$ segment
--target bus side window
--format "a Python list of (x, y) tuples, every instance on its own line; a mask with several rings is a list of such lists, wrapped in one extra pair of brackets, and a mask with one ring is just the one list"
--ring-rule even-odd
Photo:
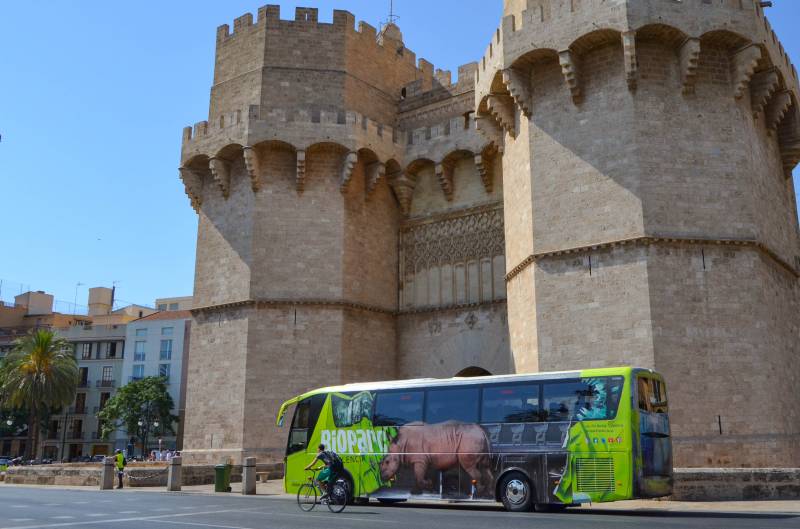
[(393, 391), (391, 392), (379, 392), (376, 397), (376, 404), (373, 422), (374, 426), (401, 426), (413, 422), (422, 422), (423, 418), (423, 407), (424, 393), (421, 391)]
[(483, 388), (483, 395), (481, 417), (481, 423), (511, 423), (536, 422), (540, 420), (539, 386), (535, 384), (517, 384), (506, 386), (491, 386)]
[(651, 412), (649, 404), (651, 392), (650, 379), (649, 379), (640, 376), (637, 380), (638, 406), (640, 411)]
[(315, 427), (323, 405), (325, 401), (326, 395), (320, 394), (308, 398), (303, 400), (297, 404), (292, 422), (287, 449), (287, 454), (291, 454), (297, 452), (305, 450), (308, 444), (308, 440)]
[(455, 421), (463, 423), (478, 423), (478, 388), (454, 388), (452, 389), (439, 389), (427, 391), (425, 419), (426, 424), (435, 424), (450, 421)]

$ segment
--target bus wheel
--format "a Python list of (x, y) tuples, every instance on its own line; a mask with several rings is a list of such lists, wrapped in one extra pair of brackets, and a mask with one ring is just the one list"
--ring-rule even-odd
[(503, 477), (500, 484), (499, 491), (500, 499), (507, 510), (513, 512), (523, 512), (531, 510), (533, 503), (533, 490), (529, 480), (522, 474), (518, 472), (511, 472)]

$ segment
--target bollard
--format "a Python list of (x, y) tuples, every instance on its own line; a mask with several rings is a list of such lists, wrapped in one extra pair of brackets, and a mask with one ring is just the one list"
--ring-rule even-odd
[(173, 457), (170, 461), (168, 470), (167, 491), (180, 491), (182, 482), (182, 461), (181, 457)]
[(256, 495), (256, 457), (248, 457), (243, 459), (242, 480), (242, 495)]
[(100, 485), (100, 490), (111, 490), (114, 488), (115, 472), (115, 466), (113, 458), (106, 457), (103, 462), (102, 472), (101, 476)]

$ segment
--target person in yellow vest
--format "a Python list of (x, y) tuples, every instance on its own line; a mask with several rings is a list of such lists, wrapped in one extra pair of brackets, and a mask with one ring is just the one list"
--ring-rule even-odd
[(114, 459), (118, 477), (118, 489), (123, 489), (123, 477), (124, 469), (127, 463), (125, 458), (121, 450), (117, 449), (115, 453)]

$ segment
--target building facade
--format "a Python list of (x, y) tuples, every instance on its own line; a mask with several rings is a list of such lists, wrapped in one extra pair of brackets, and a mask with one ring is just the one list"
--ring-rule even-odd
[[(353, 381), (462, 374), (528, 372), (628, 364), (659, 369), (670, 384), (677, 466), (800, 466), (800, 397), (792, 389), (800, 379), (798, 300), (800, 238), (791, 172), (800, 159), (800, 122), (797, 75), (757, 1), (567, 0), (506, 0), (504, 17), (480, 61), (460, 67), (457, 81), (405, 48), (399, 28), (389, 23), (380, 32), (343, 11), (334, 11), (332, 24), (319, 22), (317, 9), (297, 8), (293, 20), (282, 20), (279, 6), (266, 6), (219, 28), (209, 119), (184, 130), (180, 174), (199, 220), (184, 454), (191, 462), (215, 462), (224, 457), (281, 458), (286, 434), (273, 426), (280, 401), (313, 387)], [(786, 413), (763, 413), (765, 401)]]
[(50, 425), (42, 439), (42, 457), (55, 460), (74, 461), (97, 455), (111, 455), (116, 448), (124, 448), (124, 444), (115, 443), (116, 435), (103, 439), (97, 414), (123, 383), (122, 368), (125, 355), (126, 324), (97, 325), (87, 324), (58, 329), (58, 333), (73, 346), (79, 369), (79, 379), (78, 388), (74, 402), (60, 413), (51, 417)]
[(192, 296), (181, 296), (183, 297), (160, 298), (155, 300), (155, 306), (158, 311), (185, 311), (193, 309), (193, 300)]
[[(147, 377), (162, 377), (166, 379), (168, 391), (175, 405), (173, 412), (179, 419), (174, 435), (155, 431), (149, 441), (150, 448), (158, 447), (158, 438), (162, 439), (162, 448), (173, 450), (182, 448), (182, 440), (179, 435), (182, 431), (179, 426), (183, 423), (185, 408), (184, 404), (185, 366), (189, 344), (188, 333), (191, 315), (190, 311), (164, 311), (131, 322), (127, 327), (126, 340), (128, 352), (123, 362), (122, 379), (124, 384)], [(131, 436), (129, 432), (118, 431), (118, 443), (127, 444)]]

